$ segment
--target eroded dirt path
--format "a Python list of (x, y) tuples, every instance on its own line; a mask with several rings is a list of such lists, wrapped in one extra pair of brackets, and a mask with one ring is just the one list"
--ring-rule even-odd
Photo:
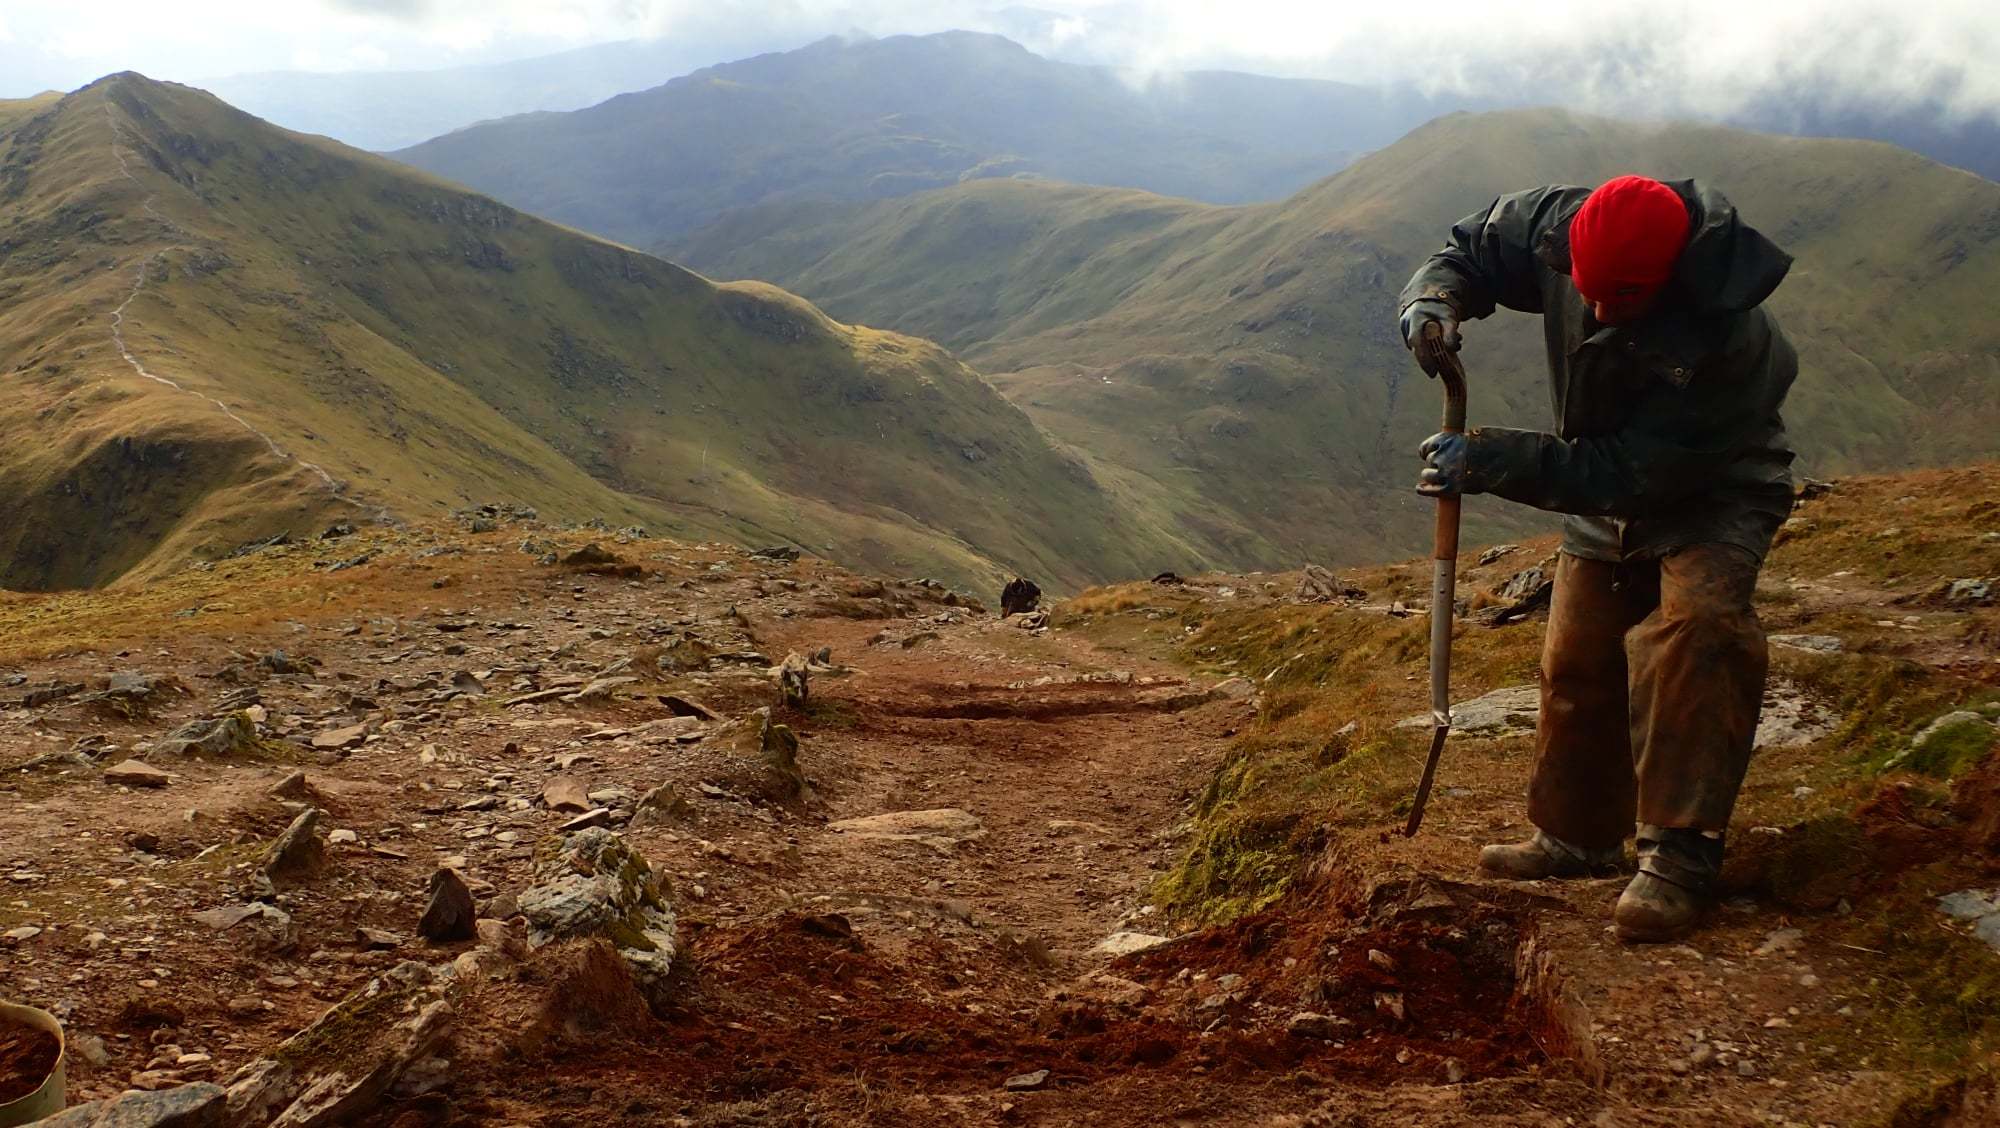
[[(1797, 919), (1745, 898), (1686, 946), (1626, 949), (1604, 934), (1617, 880), (1525, 888), (1481, 882), (1470, 871), (1478, 843), (1522, 832), (1523, 741), (1457, 743), (1423, 836), (1413, 841), (1352, 827), (1287, 847), (1308, 870), (1278, 905), (1217, 929), (1181, 932), (1150, 909), (1151, 886), (1188, 845), (1190, 804), (1231, 764), (1256, 707), (1255, 684), (1193, 676), (1154, 647), (1096, 643), (1084, 632), (1025, 630), (929, 585), (861, 579), (815, 561), (757, 560), (734, 548), (606, 540), (626, 561), (605, 575), (536, 565), (547, 531), (513, 527), (482, 536), (425, 528), (275, 549), (130, 596), (56, 597), (0, 607), (26, 628), (54, 621), (76, 641), (0, 656), (0, 996), (55, 1010), (72, 1034), (72, 1099), (226, 1081), (373, 979), (406, 962), (480, 967), (448, 1044), (354, 1123), (389, 1125), (1478, 1125), (1847, 1123), (1882, 1110), (1896, 1087), (1840, 1029), (1868, 1000), (1880, 966), (1846, 940), (1841, 917)], [(565, 779), (647, 860), (671, 890), (681, 945), (669, 1001), (654, 1014), (631, 1004), (631, 983), (599, 982), (518, 952), (520, 901), (542, 845), (577, 813), (550, 806)], [(260, 893), (255, 873), (272, 840), (308, 805), (322, 811), (331, 866), (292, 888)], [(415, 931), (438, 867), (462, 872), (484, 918), (509, 924), (475, 942), (428, 944)], [(799, 782), (725, 756), (726, 736), (762, 708), (801, 737)], [(173, 751), (168, 731), (249, 710), (259, 740), (221, 755)], [(804, 708), (783, 699), (772, 664), (825, 649)], [(159, 787), (121, 786), (106, 769), (136, 756), (168, 774)], [(1792, 791), (1778, 756), (1753, 771), (1752, 788)], [(94, 600), (129, 608), (108, 639)]]
[[(533, 567), (510, 540), (417, 533), (272, 551), (310, 572), (306, 596), (241, 630), (202, 627), (233, 604), (194, 596), (151, 636), (7, 664), (0, 747), (12, 770), (1, 811), (0, 994), (56, 1010), (77, 1039), (72, 1100), (229, 1077), (399, 960), (446, 963), (470, 945), (428, 945), (414, 934), (428, 876), (441, 864), (463, 872), (485, 915), (506, 920), (531, 873), (536, 845), (575, 813), (548, 809), (544, 789), (571, 776), (621, 825), (641, 796), (665, 785), (677, 801), (621, 829), (672, 887), (683, 944), (676, 1000), (659, 1022), (556, 1013), (555, 1031), (524, 1040), (519, 1012), (468, 1008), (448, 1069), (369, 1115), (380, 1123), (1218, 1123), (1313, 1106), (1312, 1087), (1287, 1089), (1283, 1075), (1336, 1042), (1288, 1037), (1277, 1014), (1244, 1044), (1212, 1037), (1239, 998), (1202, 968), (1140, 965), (1098, 949), (1113, 934), (1171, 931), (1149, 914), (1147, 887), (1169, 858), (1188, 800), (1211, 778), (1252, 707), (1241, 682), (1220, 692), (1165, 664), (1114, 657), (1071, 635), (1025, 630), (920, 585), (861, 580), (814, 562), (753, 561), (738, 550), (644, 542), (618, 550), (648, 569), (637, 578)], [(703, 736), (760, 707), (799, 732), (810, 801), (766, 801), (720, 773)], [(270, 842), (305, 805), (321, 809), (332, 862), (327, 873), (266, 898), (286, 918), (227, 922), (257, 894), (255, 871)], [(168, 730), (250, 708), (263, 744), (221, 756), (169, 751)], [(809, 708), (786, 707), (767, 668), (782, 654), (827, 648), (837, 668), (814, 674)], [(651, 661), (665, 648), (662, 672), (571, 703), (548, 696)], [(104, 771), (131, 757), (168, 772), (165, 787), (117, 786)], [(716, 712), (688, 734), (661, 699), (669, 690)], [(103, 696), (113, 674), (156, 682), (132, 700)], [(364, 612), (327, 614), (337, 599), (359, 600)]]

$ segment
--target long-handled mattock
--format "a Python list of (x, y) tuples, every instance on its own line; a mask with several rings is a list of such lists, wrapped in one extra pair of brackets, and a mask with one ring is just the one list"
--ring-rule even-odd
[[(1461, 498), (1456, 495), (1438, 497), (1434, 541), (1434, 570), (1430, 611), (1431, 637), (1430, 678), (1434, 731), (1428, 757), (1404, 830), (1405, 836), (1414, 836), (1420, 826), (1451, 724), (1449, 678), (1455, 595), (1455, 573), (1459, 535)], [(1442, 430), (1447, 433), (1462, 433), (1466, 427), (1466, 375), (1457, 354), (1444, 345), (1441, 326), (1434, 322), (1426, 326), (1418, 344), (1443, 384), (1445, 396)]]

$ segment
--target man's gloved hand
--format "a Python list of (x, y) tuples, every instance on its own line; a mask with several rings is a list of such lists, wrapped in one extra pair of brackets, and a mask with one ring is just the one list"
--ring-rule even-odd
[(1401, 314), (1400, 327), (1405, 345), (1414, 353), (1421, 367), (1429, 376), (1436, 377), (1438, 373), (1436, 358), (1431, 348), (1424, 347), (1425, 326), (1435, 323), (1441, 327), (1441, 346), (1452, 353), (1459, 351), (1461, 344), (1457, 314), (1450, 304), (1440, 299), (1420, 299), (1409, 304)]
[(1458, 432), (1440, 432), (1425, 440), (1418, 451), (1427, 464), (1420, 473), (1417, 491), (1421, 494), (1432, 497), (1456, 497), (1462, 493), (1465, 482), (1469, 443), (1466, 434)]

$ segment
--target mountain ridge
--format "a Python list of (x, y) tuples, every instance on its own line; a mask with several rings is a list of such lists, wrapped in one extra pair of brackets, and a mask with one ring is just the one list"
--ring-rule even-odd
[(390, 155), (552, 218), (648, 249), (738, 206), (779, 200), (880, 198), (977, 178), (1022, 175), (1122, 185), (1211, 200), (1267, 199), (1287, 193), (1430, 116), (1436, 104), (1415, 92), (1221, 72), (1189, 72), (1144, 89), (1110, 69), (1051, 61), (1001, 36), (961, 31), (859, 40), (829, 37), (802, 48), (727, 62), (569, 114), (520, 116), (459, 130)]
[(127, 73), (108, 77), (0, 131), (0, 369), (21, 392), (0, 410), (0, 433), (21, 456), (0, 462), (2, 586), (65, 586), (144, 577), (282, 530), (298, 535), (337, 511), (428, 513), (493, 499), (519, 500), (572, 520), (592, 516), (729, 539), (777, 542), (983, 587), (1019, 567), (1059, 585), (1173, 554), (1173, 535), (1126, 518), (1080, 460), (1056, 446), (969, 369), (929, 342), (835, 322), (798, 298), (761, 284), (716, 285), (680, 267), (545, 222), (382, 158), (272, 127), (200, 92)]
[[(2000, 284), (2000, 185), (1881, 143), (1802, 139), (1690, 124), (1632, 124), (1550, 109), (1447, 115), (1280, 203), (1221, 208), (1084, 186), (973, 183), (871, 204), (739, 212), (680, 245), (682, 261), (717, 278), (757, 273), (808, 295), (835, 312), (937, 337), (966, 356), (1053, 432), (1097, 457), (1203, 505), (1240, 515), (1251, 530), (1247, 555), (1221, 557), (1231, 567), (1273, 567), (1300, 558), (1339, 560), (1413, 550), (1427, 530), (1422, 502), (1406, 492), (1411, 447), (1434, 423), (1435, 406), (1395, 336), (1393, 299), (1412, 268), (1442, 242), (1451, 224), (1504, 191), (1551, 182), (1595, 183), (1626, 170), (1707, 177), (1799, 260), (1772, 306), (1803, 354), (1803, 374), (1786, 412), (1811, 474), (1930, 465), (1994, 455), (1999, 418), (1988, 390), (2000, 373), (2000, 339), (1988, 325), (1941, 318), (1940, 298)], [(1546, 427), (1540, 336), (1530, 318), (1502, 314), (1466, 329), (1475, 423)], [(1495, 537), (1536, 518), (1477, 504), (1467, 512)]]

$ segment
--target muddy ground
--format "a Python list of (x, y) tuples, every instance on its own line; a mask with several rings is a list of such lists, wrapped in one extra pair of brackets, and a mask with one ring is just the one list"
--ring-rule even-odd
[[(1453, 766), (1422, 837), (1406, 842), (1382, 827), (1327, 840), (1286, 899), (1215, 929), (1183, 931), (1152, 904), (1152, 885), (1183, 849), (1190, 809), (1259, 707), (1255, 683), (1194, 676), (1165, 649), (1107, 648), (1086, 632), (1022, 628), (931, 586), (857, 578), (817, 561), (761, 560), (721, 546), (604, 542), (629, 566), (603, 574), (536, 563), (511, 526), (481, 537), (445, 530), (374, 534), (363, 563), (359, 540), (271, 549), (147, 597), (130, 638), (104, 638), (100, 621), (0, 660), (0, 765), (0, 801), (0, 997), (54, 1010), (71, 1031), (71, 1102), (201, 1081), (222, 1082), (397, 962), (446, 963), (482, 942), (428, 943), (416, 934), (430, 876), (442, 865), (462, 872), (485, 916), (510, 916), (542, 841), (578, 813), (546, 805), (550, 780), (569, 776), (668, 883), (682, 947), (669, 999), (651, 1013), (549, 991), (464, 1006), (441, 1065), (355, 1119), (368, 1124), (1450, 1125), (1855, 1124), (1886, 1116), (1908, 1087), (1846, 1030), (1879, 973), (1878, 956), (1845, 942), (1839, 913), (1805, 916), (1744, 896), (1687, 945), (1621, 947), (1606, 929), (1619, 880), (1508, 887), (1474, 876), (1476, 845), (1522, 831), (1523, 746), (1490, 741)], [(806, 794), (762, 784), (709, 751), (729, 723), (761, 707), (798, 734)], [(330, 866), (293, 888), (260, 892), (254, 871), (271, 840), (306, 806), (322, 810)], [(166, 751), (162, 736), (184, 722), (250, 708), (260, 742), (219, 757)], [(804, 706), (784, 701), (771, 665), (825, 648)], [(160, 787), (108, 783), (105, 770), (139, 751), (171, 777)], [(223, 924), (261, 895), (290, 918)], [(117, 673), (158, 679), (150, 693), (102, 696)], [(494, 976), (531, 994), (540, 972), (526, 962)], [(84, 597), (63, 597), (37, 613), (74, 614)], [(635, 679), (565, 701), (598, 677)]]

